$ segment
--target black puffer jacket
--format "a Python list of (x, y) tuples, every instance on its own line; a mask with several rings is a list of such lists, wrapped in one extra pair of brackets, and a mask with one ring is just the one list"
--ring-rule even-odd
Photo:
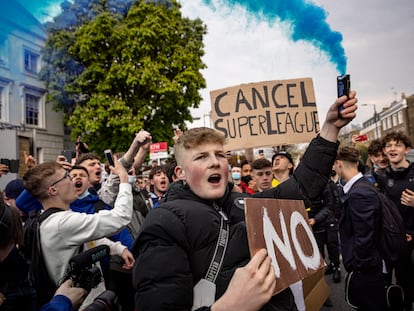
[[(213, 202), (202, 200), (193, 193), (189, 187), (180, 183), (173, 183), (169, 189), (165, 202), (149, 213), (141, 229), (133, 249), (134, 256), (137, 257), (133, 272), (133, 283), (136, 290), (135, 301), (137, 311), (146, 310), (191, 310), (193, 299), (193, 287), (206, 273), (212, 258), (217, 241), (220, 227), (220, 216), (213, 206)], [(315, 199), (323, 189), (331, 171), (332, 165), (336, 155), (337, 144), (318, 138), (313, 141), (305, 154), (301, 164), (290, 179), (274, 189), (258, 194), (257, 197), (264, 197), (294, 199), (300, 199), (305, 195)], [(246, 194), (230, 192), (228, 187), (223, 199), (215, 202), (228, 215), (230, 228), (230, 232), (228, 246), (221, 271), (216, 281), (217, 288), (216, 299), (223, 295), (236, 268), (246, 265), (250, 258), (243, 210), (237, 202), (237, 198), (246, 197)], [(296, 310), (291, 290), (287, 289), (275, 296), (262, 310)]]
[(401, 168), (396, 171), (392, 170), (390, 166), (385, 170), (383, 175), (378, 175), (377, 177), (378, 185), (379, 189), (383, 191), (393, 201), (396, 206), (398, 206), (404, 220), (404, 225), (407, 233), (413, 235), (414, 233), (414, 208), (401, 204), (401, 196), (402, 192), (406, 189), (414, 190), (414, 163), (410, 163), (410, 165), (406, 168)]

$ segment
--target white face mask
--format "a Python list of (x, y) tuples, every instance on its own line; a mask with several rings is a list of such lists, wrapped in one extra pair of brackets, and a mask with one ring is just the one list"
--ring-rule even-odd
[(131, 183), (129, 184), (134, 185), (136, 181), (136, 176), (134, 176), (128, 175), (128, 183)]

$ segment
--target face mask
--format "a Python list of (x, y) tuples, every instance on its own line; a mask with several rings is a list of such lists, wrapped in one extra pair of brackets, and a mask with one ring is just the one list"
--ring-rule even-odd
[(134, 185), (136, 181), (136, 176), (134, 176), (128, 175), (128, 182), (132, 185)]
[(233, 172), (232, 175), (233, 180), (240, 180), (241, 176), (242, 175), (238, 172)]

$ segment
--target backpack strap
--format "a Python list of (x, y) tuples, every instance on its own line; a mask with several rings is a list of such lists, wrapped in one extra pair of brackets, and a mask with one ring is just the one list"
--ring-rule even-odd
[(229, 229), (228, 218), (221, 209), (214, 203), (215, 208), (221, 216), (221, 223), (219, 235), (214, 254), (205, 278), (207, 280), (213, 283), (215, 283), (218, 273), (220, 272), (224, 257), (227, 247), (229, 235)]
[(96, 213), (100, 211), (101, 210), (107, 209), (106, 205), (100, 198), (99, 200), (95, 202), (93, 206), (94, 208), (94, 213)]
[(64, 211), (63, 209), (59, 208), (49, 208), (39, 215), (38, 220), (39, 224), (43, 222), (46, 219), (52, 214), (57, 212)]

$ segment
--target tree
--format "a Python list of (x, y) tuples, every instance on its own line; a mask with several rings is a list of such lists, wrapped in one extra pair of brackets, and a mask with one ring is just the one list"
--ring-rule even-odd
[(90, 2), (88, 12), (93, 18), (85, 15), (80, 5), (84, 0), (75, 1), (70, 11), (80, 17), (77, 21), (63, 27), (48, 25), (50, 36), (46, 45), (46, 65), (42, 75), (50, 90), (50, 99), (57, 103), (57, 108), (65, 110), (67, 125), (71, 126), (73, 138), (80, 134), (94, 151), (101, 152), (108, 147), (116, 151), (126, 150), (134, 134), (143, 127), (152, 133), (154, 141), (170, 141), (174, 127), (185, 128), (185, 120), (191, 120), (190, 107), (197, 108), (202, 100), (198, 90), (205, 87), (205, 81), (200, 72), (205, 66), (201, 59), (204, 53), (202, 39), (207, 30), (200, 19), (192, 20), (182, 17), (179, 4), (175, 1), (164, 1), (160, 3), (150, 3), (146, 1), (138, 1), (130, 7), (126, 16), (108, 6), (109, 1), (97, 0)]

